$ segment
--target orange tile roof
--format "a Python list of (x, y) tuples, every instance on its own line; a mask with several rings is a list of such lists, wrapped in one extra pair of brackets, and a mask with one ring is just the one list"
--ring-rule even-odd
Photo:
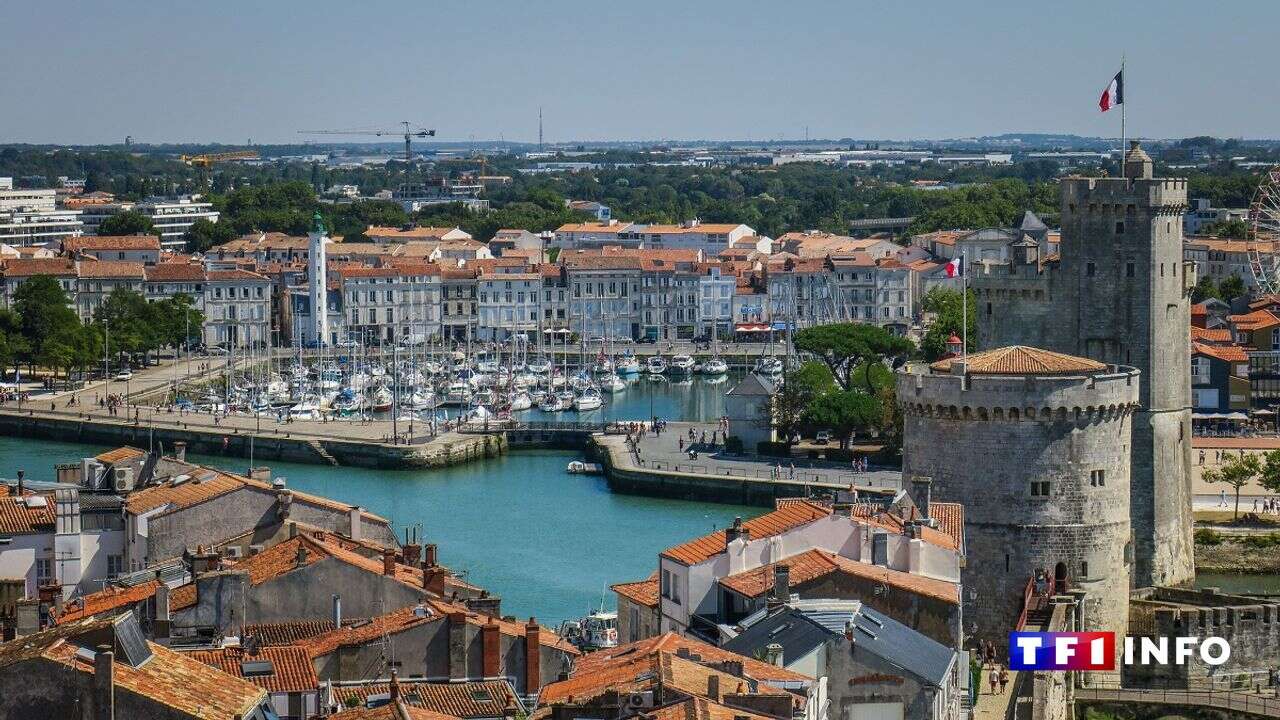
[(559, 259), (560, 263), (569, 270), (639, 270), (643, 268), (642, 258), (634, 256), (608, 256), (577, 254), (567, 254), (562, 253)]
[[(1104, 372), (1107, 368), (1105, 364), (1093, 360), (1031, 347), (1016, 345), (968, 355), (967, 360), (967, 373), (972, 374), (1013, 375), (1055, 375)], [(947, 358), (934, 363), (930, 366), (934, 371), (949, 372), (954, 358)]]
[(78, 274), (79, 278), (102, 279), (145, 279), (145, 265), (140, 262), (109, 260), (98, 260), (96, 261), (82, 261), (78, 263)]
[(645, 718), (656, 720), (777, 720), (772, 716), (764, 715), (729, 706), (700, 697), (693, 697), (684, 701), (667, 705), (645, 714)]
[(103, 590), (83, 596), (73, 603), (66, 606), (63, 613), (55, 619), (57, 624), (66, 623), (135, 604), (146, 600), (154, 595), (159, 585), (159, 581), (153, 580), (135, 586), (122, 588), (107, 585)]
[(912, 237), (912, 241), (919, 240), (949, 246), (953, 246), (959, 238), (971, 233), (973, 231), (967, 230), (941, 230), (933, 232), (917, 235)]
[(1233, 343), (1233, 337), (1230, 329), (1224, 328), (1208, 329), (1195, 326), (1191, 326), (1191, 339), (1194, 341), (1202, 341), (1210, 343)]
[(631, 227), (631, 223), (621, 222), (616, 222), (612, 224), (591, 222), (586, 223), (567, 223), (560, 226), (554, 231), (557, 233), (567, 233), (571, 232), (584, 233), (601, 233), (616, 234), (624, 231)]
[(101, 453), (93, 458), (104, 464), (113, 464), (120, 461), (141, 457), (145, 455), (145, 451), (129, 446), (123, 446), (112, 450)]
[[(399, 680), (400, 696), (410, 705), (447, 716), (466, 719), (502, 717), (505, 709), (509, 706), (519, 709), (523, 706), (507, 681), (493, 681), (450, 683)], [(362, 704), (368, 696), (390, 693), (390, 684), (385, 682), (333, 686), (333, 693), (340, 706), (345, 706), (353, 699)], [(479, 699), (485, 696), (491, 699)]]
[(231, 281), (254, 281), (269, 282), (268, 278), (258, 273), (240, 269), (234, 269), (230, 270), (212, 270), (207, 272), (206, 277), (209, 282)]
[(130, 514), (138, 515), (163, 506), (172, 506), (175, 510), (192, 506), (243, 488), (244, 483), (234, 475), (217, 471), (194, 467), (189, 473), (190, 479), (175, 485), (171, 482), (150, 486), (129, 494), (125, 502), (126, 509)]
[(1229, 315), (1227, 319), (1239, 330), (1249, 332), (1257, 330), (1270, 328), (1280, 324), (1280, 318), (1267, 309), (1259, 309), (1249, 313), (1240, 315)]
[(458, 227), (447, 228), (426, 226), (420, 227), (414, 227), (406, 230), (398, 228), (382, 226), (368, 226), (364, 234), (368, 237), (386, 237), (398, 239), (411, 239), (415, 240), (430, 239), (443, 239), (444, 235), (455, 231), (464, 232)]
[(339, 720), (458, 720), (452, 716), (439, 713), (412, 705), (401, 700), (396, 703), (389, 703), (373, 708), (358, 707), (341, 711), (329, 717)]
[[(217, 650), (188, 651), (187, 656), (235, 677), (242, 678), (272, 693), (292, 693), (314, 691), (319, 688), (319, 681), (310, 658), (303, 648), (288, 646), (262, 647), (256, 655), (249, 655), (240, 647), (230, 647)], [(251, 661), (269, 661), (272, 665), (272, 673), (268, 675), (253, 675), (245, 678), (242, 663)]]
[[(52, 496), (28, 495), (23, 497), (13, 496), (0, 497), (0, 534), (31, 534), (52, 532), (56, 521)], [(39, 502), (36, 498), (43, 500), (45, 504), (35, 507), (28, 506), (28, 502)]]
[(152, 250), (159, 251), (161, 246), (159, 237), (151, 235), (134, 235), (130, 236), (83, 236), (65, 239), (62, 243), (63, 251), (69, 254), (85, 251), (101, 251), (114, 250), (118, 251), (139, 250)]
[(1218, 346), (1192, 341), (1192, 355), (1201, 354), (1228, 362), (1247, 362), (1249, 358), (1248, 354), (1244, 348), (1233, 345)]
[(637, 604), (653, 608), (657, 608), (659, 601), (659, 579), (656, 571), (644, 580), (635, 582), (614, 584), (610, 588), (619, 595), (624, 597)]
[(0, 262), (0, 273), (7, 277), (28, 277), (38, 275), (48, 275), (62, 277), (76, 275), (76, 265), (73, 260), (66, 258), (32, 258), (30, 259), (11, 259)]
[(723, 578), (718, 584), (749, 598), (761, 597), (773, 589), (775, 565), (786, 565), (790, 568), (789, 581), (794, 586), (835, 573), (842, 573), (879, 583), (914, 594), (929, 597), (952, 604), (959, 604), (958, 584), (920, 575), (900, 571), (847, 558), (825, 550), (814, 549), (786, 558), (778, 563), (766, 565)]
[(964, 506), (960, 503), (931, 501), (929, 507), (929, 515), (938, 522), (938, 529), (953, 539), (958, 547), (963, 546), (964, 528)]
[[(159, 645), (147, 642), (153, 658), (136, 668), (117, 657), (113, 670), (116, 692), (126, 691), (176, 711), (172, 714), (218, 720), (229, 720), (245, 716), (267, 699), (263, 689)], [(0, 667), (36, 660), (57, 663), (60, 669), (66, 668), (92, 676), (94, 672), (93, 662), (75, 655), (81, 645), (74, 638), (109, 629), (114, 617), (100, 617), (71, 622), (0, 645)], [(36, 672), (48, 674), (49, 670), (32, 668)]]
[[(796, 502), (778, 508), (766, 514), (744, 522), (742, 527), (749, 531), (752, 540), (773, 536), (831, 514), (831, 509), (809, 502)], [(718, 530), (712, 533), (665, 550), (660, 555), (688, 565), (696, 564), (710, 559), (725, 551), (725, 530)]]
[[(906, 532), (906, 520), (915, 520), (920, 519), (915, 508), (911, 508), (911, 514), (905, 519), (892, 512), (888, 511), (879, 505), (871, 503), (855, 504), (853, 511), (854, 517), (868, 521), (892, 533), (901, 534)], [(923, 526), (917, 528), (921, 540), (945, 549), (959, 551), (960, 535), (954, 536), (942, 530)], [(961, 511), (961, 529), (963, 524)]]

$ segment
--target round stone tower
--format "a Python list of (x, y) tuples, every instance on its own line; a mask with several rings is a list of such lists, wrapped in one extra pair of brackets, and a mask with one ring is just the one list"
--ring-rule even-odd
[(1023, 610), (1025, 591), (1040, 570), (1046, 574), (1046, 587), (1061, 594), (1075, 589), (1085, 593), (1083, 622), (1086, 629), (1126, 632), (1131, 558), (1130, 493), (1131, 416), (1139, 402), (1138, 370), (1019, 345), (905, 368), (897, 377), (897, 394), (904, 416), (903, 481), (919, 477), (931, 478), (933, 499), (963, 503), (965, 516), (964, 616), (966, 633), (1003, 645)]

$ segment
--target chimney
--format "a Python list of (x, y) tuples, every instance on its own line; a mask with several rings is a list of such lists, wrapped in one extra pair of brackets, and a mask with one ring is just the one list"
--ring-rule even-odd
[(25, 470), (17, 470), (17, 495), (20, 499), (24, 492), (24, 482)]
[(931, 490), (932, 478), (921, 476), (914, 476), (911, 481), (913, 498), (923, 518), (930, 518)]
[(114, 720), (114, 658), (111, 645), (98, 645), (94, 656), (93, 703), (94, 710), (93, 715), (94, 720)]
[(308, 557), (306, 547), (300, 542), (298, 545), (295, 557), (296, 567), (300, 568), (304, 566)]
[(437, 566), (437, 545), (433, 543), (425, 545), (424, 551), (425, 551), (423, 563), (425, 568), (432, 568)]
[(783, 563), (777, 563), (774, 567), (774, 576), (773, 597), (780, 603), (787, 603), (790, 599), (789, 572), (789, 566)]
[(185, 463), (187, 443), (184, 441), (174, 441), (174, 456), (177, 461)]
[(416, 543), (411, 543), (403, 546), (402, 550), (404, 559), (404, 564), (414, 567), (418, 566), (420, 562), (422, 549), (420, 545)]
[(501, 636), (499, 626), (495, 620), (491, 618), (483, 627), (482, 632), (483, 671), (484, 679), (491, 679), (501, 677)]
[(356, 506), (348, 510), (349, 520), (348, 536), (353, 540), (361, 540), (361, 521), (362, 507)]
[(385, 550), (383, 553), (383, 574), (387, 576), (394, 576), (396, 571), (396, 561), (394, 551), (390, 550)]
[(159, 574), (157, 570), (157, 579), (158, 583), (153, 599), (154, 609), (153, 614), (152, 635), (157, 638), (169, 636), (169, 626), (171, 617), (170, 612), (169, 587), (159, 578)]
[(770, 664), (780, 667), (784, 667), (783, 662), (783, 647), (777, 643), (769, 643), (765, 649), (765, 661)]
[(342, 612), (341, 597), (338, 593), (331, 596), (332, 606), (332, 618), (335, 629), (340, 629), (342, 626)]
[(540, 628), (534, 617), (530, 617), (526, 626), (525, 639), (525, 668), (526, 672), (524, 694), (533, 695), (537, 693), (541, 686), (540, 658), (541, 652)]
[(400, 694), (400, 686), (397, 673), (395, 669), (392, 669), (389, 687), (390, 701), (393, 705), (399, 700)]
[(450, 681), (466, 681), (469, 675), (468, 668), (468, 654), (467, 617), (465, 612), (459, 611), (449, 612), (448, 618), (449, 628), (449, 675)]
[(853, 623), (847, 620), (844, 627), (844, 636), (846, 640), (852, 642), (853, 640)]
[(707, 698), (713, 702), (721, 703), (720, 684), (720, 677), (715, 674), (709, 674), (707, 680)]
[(744, 527), (740, 516), (734, 519), (732, 526), (726, 529), (726, 547), (731, 543), (740, 538), (749, 541), (750, 539), (750, 531)]

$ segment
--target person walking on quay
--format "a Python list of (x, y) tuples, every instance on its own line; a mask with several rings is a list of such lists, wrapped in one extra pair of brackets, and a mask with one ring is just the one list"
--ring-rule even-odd
[(789, 478), (794, 481), (795, 478), (795, 466), (793, 461), (789, 465)]
[(999, 679), (997, 671), (993, 666), (989, 673), (988, 680), (989, 680), (990, 694), (995, 696), (998, 682)]
[(680, 452), (683, 452), (684, 446), (684, 438), (682, 437), (678, 437), (678, 448)]
[(1009, 680), (1009, 675), (1007, 665), (1001, 664), (999, 675), (999, 686), (1001, 695), (1005, 694), (1007, 685)]

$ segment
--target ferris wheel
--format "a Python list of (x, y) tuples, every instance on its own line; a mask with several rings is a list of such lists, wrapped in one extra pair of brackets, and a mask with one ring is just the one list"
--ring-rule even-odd
[(1249, 226), (1247, 248), (1252, 276), (1261, 294), (1280, 294), (1280, 221), (1280, 165), (1266, 171), (1255, 193), (1249, 212)]

